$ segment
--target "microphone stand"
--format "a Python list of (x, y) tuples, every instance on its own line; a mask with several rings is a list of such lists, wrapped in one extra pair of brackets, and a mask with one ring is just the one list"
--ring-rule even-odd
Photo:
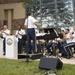
[[(27, 50), (26, 56), (27, 56), (26, 61), (28, 64), (29, 61), (28, 50), (27, 51), (28, 48), (26, 45), (26, 50)], [(26, 31), (27, 35), (27, 40), (28, 42), (28, 31), (27, 33), (28, 25), (28, 16), (27, 18), (27, 27)], [(25, 44), (27, 45), (29, 43)]]

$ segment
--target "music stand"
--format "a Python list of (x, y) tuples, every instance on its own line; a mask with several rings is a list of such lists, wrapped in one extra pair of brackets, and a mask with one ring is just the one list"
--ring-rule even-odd
[[(43, 35), (45, 36), (43, 37), (45, 41), (46, 39), (48, 43), (49, 40), (56, 40), (54, 39), (59, 37), (59, 36), (56, 31), (55, 28), (51, 27), (53, 28), (45, 28), (43, 29), (45, 33), (48, 33), (49, 30), (50, 34)], [(56, 56), (56, 49), (55, 51), (56, 43), (53, 49), (53, 55)]]

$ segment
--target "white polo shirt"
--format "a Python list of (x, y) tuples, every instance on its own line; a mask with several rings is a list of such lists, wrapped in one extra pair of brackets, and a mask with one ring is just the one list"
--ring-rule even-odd
[[(3, 31), (2, 34), (5, 39), (6, 37), (6, 36), (10, 35), (10, 30), (7, 29)], [(4, 34), (6, 33), (9, 35)], [(4, 33), (4, 32), (5, 32), (5, 33)]]
[[(20, 32), (18, 29), (16, 32), (17, 38), (18, 38), (22, 39), (22, 35), (26, 34), (25, 33), (25, 30), (21, 29)], [(20, 36), (20, 34), (21, 34), (21, 35)]]
[(30, 16), (28, 16), (28, 17), (25, 21), (24, 25), (26, 25), (28, 29), (29, 28), (30, 30), (30, 28), (34, 28), (34, 24), (36, 21), (36, 19), (34, 17)]
[(66, 43), (72, 43), (72, 39), (70, 37), (70, 33), (68, 33), (67, 35), (66, 33), (66, 38), (68, 38), (66, 41)]

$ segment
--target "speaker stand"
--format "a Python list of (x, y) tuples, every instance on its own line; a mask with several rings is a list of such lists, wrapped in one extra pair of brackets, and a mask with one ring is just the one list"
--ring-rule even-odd
[(44, 75), (57, 75), (56, 71), (52, 70), (49, 70), (45, 72)]
[(29, 59), (29, 57), (27, 52), (27, 56), (26, 61), (28, 65)]

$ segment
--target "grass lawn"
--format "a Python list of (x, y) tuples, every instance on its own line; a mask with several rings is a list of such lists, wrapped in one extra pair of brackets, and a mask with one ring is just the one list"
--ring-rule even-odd
[[(24, 61), (26, 60), (12, 60), (4, 59), (0, 59), (0, 75), (44, 75), (44, 71), (39, 70), (38, 65), (39, 65), (39, 61), (32, 61), (28, 62), (28, 64)], [(57, 71), (58, 75), (75, 75), (75, 65), (65, 64), (64, 63), (62, 70), (59, 70)]]

